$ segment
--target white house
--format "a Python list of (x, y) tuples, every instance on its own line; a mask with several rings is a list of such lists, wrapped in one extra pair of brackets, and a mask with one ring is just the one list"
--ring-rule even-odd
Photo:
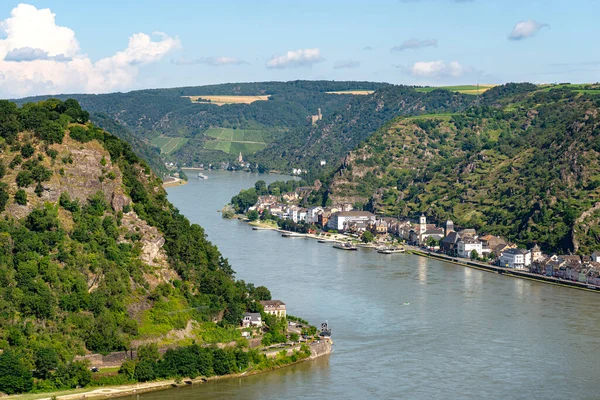
[(523, 269), (528, 268), (531, 264), (531, 252), (527, 250), (515, 248), (511, 248), (503, 251), (500, 256), (499, 261), (499, 265), (503, 267), (513, 268), (518, 269)]
[(317, 223), (318, 219), (319, 213), (323, 212), (323, 207), (317, 206), (313, 207), (311, 207), (307, 209), (307, 211), (306, 222), (310, 224), (311, 223)]
[(261, 327), (262, 325), (261, 314), (259, 313), (245, 313), (242, 320), (242, 326), (245, 327), (249, 327), (254, 326)]
[(592, 262), (600, 262), (600, 251), (594, 251), (591, 256)]
[(482, 243), (478, 240), (470, 238), (460, 239), (457, 243), (457, 253), (459, 257), (470, 258), (474, 249), (478, 255), (482, 255)]
[(332, 215), (327, 224), (328, 227), (339, 231), (343, 231), (345, 226), (349, 226), (353, 223), (363, 223), (365, 224), (370, 221), (375, 221), (375, 215), (369, 212), (365, 211), (345, 211), (343, 212), (338, 212)]

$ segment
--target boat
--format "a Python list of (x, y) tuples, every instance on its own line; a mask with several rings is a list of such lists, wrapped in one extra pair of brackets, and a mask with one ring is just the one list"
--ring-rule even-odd
[(382, 249), (378, 249), (377, 252), (383, 254), (387, 254), (404, 253), (406, 249), (402, 248), (380, 248)]
[(318, 243), (329, 243), (334, 241), (331, 239), (320, 239), (319, 238)]
[(338, 249), (347, 250), (358, 250), (358, 247), (355, 246), (350, 243), (341, 243), (339, 242), (335, 244), (334, 243), (333, 247)]
[(256, 231), (269, 230), (274, 230), (274, 228), (268, 227), (253, 227), (252, 229)]
[(207, 178), (208, 180), (208, 176), (207, 176), (202, 173), (198, 173), (198, 178), (206, 180)]

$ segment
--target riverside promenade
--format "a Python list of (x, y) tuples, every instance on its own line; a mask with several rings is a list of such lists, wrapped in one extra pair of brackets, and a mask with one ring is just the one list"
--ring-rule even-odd
[(498, 266), (478, 261), (457, 257), (453, 257), (419, 248), (414, 246), (405, 245), (406, 252), (417, 255), (430, 258), (437, 259), (471, 268), (473, 268), (508, 276), (518, 278), (533, 280), (549, 284), (574, 288), (582, 290), (596, 292), (600, 293), (600, 286), (567, 280), (554, 277), (537, 274), (526, 271)]

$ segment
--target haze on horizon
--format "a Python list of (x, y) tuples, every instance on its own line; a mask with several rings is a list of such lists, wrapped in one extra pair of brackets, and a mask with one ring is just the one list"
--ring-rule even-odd
[(365, 1), (328, 2), (228, 1), (213, 3), (182, 1), (176, 5), (158, 0), (122, 2), (114, 1), (73, 3), (66, 0), (31, 0), (24, 4), (9, 0), (0, 4), (0, 98), (11, 98), (33, 95), (82, 92), (101, 93), (146, 88), (204, 85), (213, 83), (307, 79), (383, 81), (398, 84), (431, 85), (504, 83), (509, 81), (550, 82), (597, 82), (600, 62), (595, 54), (598, 45), (590, 39), (600, 36), (600, 27), (595, 20), (600, 13), (600, 5), (590, 0), (561, 1), (557, 0), (506, 1), (476, 0), (394, 0), (371, 4)]

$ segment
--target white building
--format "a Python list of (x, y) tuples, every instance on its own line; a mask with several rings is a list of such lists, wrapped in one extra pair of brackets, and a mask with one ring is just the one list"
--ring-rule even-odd
[(478, 255), (482, 255), (482, 243), (478, 240), (469, 238), (460, 239), (457, 243), (457, 253), (459, 257), (466, 258), (470, 258), (474, 249)]
[(253, 326), (260, 327), (262, 326), (261, 314), (259, 313), (245, 313), (243, 318), (242, 321), (242, 326), (245, 327), (249, 327)]
[(315, 207), (309, 207), (307, 211), (306, 222), (310, 224), (313, 223), (317, 223), (318, 219), (319, 213), (323, 212), (323, 207), (317, 206)]
[(600, 262), (600, 251), (594, 251), (591, 256), (592, 262)]
[(531, 264), (531, 252), (527, 250), (515, 248), (511, 248), (506, 250), (501, 253), (499, 260), (499, 265), (503, 267), (513, 268), (518, 269), (523, 269), (528, 268)]
[(365, 211), (347, 211), (343, 212), (338, 212), (332, 215), (327, 224), (328, 227), (339, 231), (344, 231), (344, 226), (348, 226), (354, 223), (366, 223), (370, 221), (375, 221), (375, 215), (369, 212)]

